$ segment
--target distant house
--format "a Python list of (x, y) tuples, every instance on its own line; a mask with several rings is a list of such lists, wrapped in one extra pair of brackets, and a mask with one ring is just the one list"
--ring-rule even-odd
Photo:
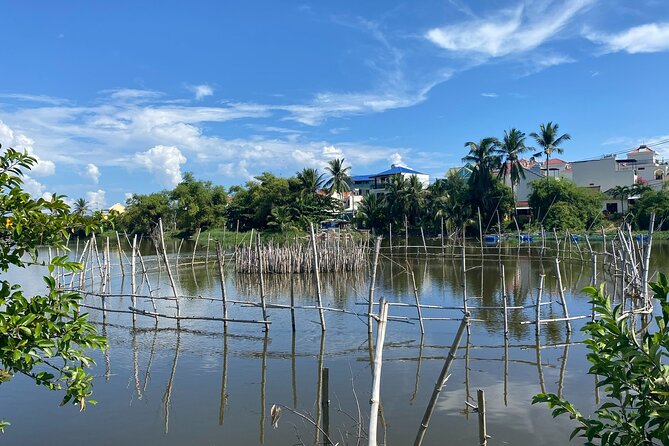
[(110, 213), (114, 212), (119, 214), (123, 214), (125, 212), (126, 208), (125, 206), (119, 203), (117, 203), (115, 204), (109, 208), (108, 213)]
[(386, 184), (393, 175), (400, 175), (405, 178), (409, 178), (412, 176), (416, 176), (425, 189), (429, 184), (429, 175), (406, 167), (393, 164), (390, 169), (377, 174), (369, 175), (373, 182), (371, 192), (377, 194), (381, 194), (385, 193)]

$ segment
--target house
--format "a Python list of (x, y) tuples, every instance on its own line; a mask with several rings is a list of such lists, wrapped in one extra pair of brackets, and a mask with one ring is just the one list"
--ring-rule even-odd
[(370, 193), (380, 194), (385, 193), (386, 184), (393, 175), (400, 175), (406, 179), (410, 178), (412, 176), (416, 176), (425, 189), (429, 186), (429, 175), (406, 167), (393, 164), (391, 168), (380, 173), (369, 176), (373, 182), (371, 188)]

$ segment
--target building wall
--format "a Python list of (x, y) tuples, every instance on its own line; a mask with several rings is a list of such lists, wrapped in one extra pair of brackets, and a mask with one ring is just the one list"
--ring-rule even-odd
[(573, 181), (579, 186), (586, 187), (599, 186), (601, 191), (604, 192), (617, 186), (631, 186), (635, 184), (635, 174), (633, 169), (619, 169), (618, 164), (614, 157), (607, 157), (597, 160), (575, 162), (571, 164)]

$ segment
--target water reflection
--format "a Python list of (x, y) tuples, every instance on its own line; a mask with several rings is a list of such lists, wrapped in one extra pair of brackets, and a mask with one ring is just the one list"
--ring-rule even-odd
[[(87, 302), (108, 311), (91, 310), (91, 319), (110, 340), (110, 348), (98, 358), (103, 371), (95, 383), (95, 397), (101, 404), (82, 415), (49, 411), (49, 404), (31, 404), (35, 413), (21, 415), (20, 408), (5, 438), (6, 444), (23, 444), (28, 437), (39, 445), (51, 440), (48, 431), (56, 425), (89, 428), (114, 443), (160, 442), (166, 444), (210, 444), (222, 439), (231, 444), (283, 444), (327, 442), (321, 430), (334, 438), (338, 433), (352, 445), (365, 433), (355, 411), (364, 411), (371, 383), (375, 341), (370, 334), (365, 338), (369, 270), (358, 273), (322, 274), (323, 305), (357, 314), (327, 312), (328, 332), (322, 334), (316, 309), (293, 309), (297, 325), (293, 331), (290, 303), (313, 306), (315, 284), (312, 275), (266, 275), (265, 284), (268, 302), (285, 308), (267, 308), (272, 325), (264, 334), (260, 325), (230, 323), (226, 331), (221, 321), (184, 321), (178, 331), (172, 322), (139, 315), (134, 329), (129, 315), (111, 311), (127, 309), (130, 298), (119, 295), (87, 298)], [(451, 376), (434, 405), (422, 444), (436, 444), (446, 437), (454, 444), (475, 444), (475, 417), (469, 417), (464, 401), (475, 403), (475, 389), (486, 388), (489, 430), (498, 442), (527, 443), (530, 434), (545, 444), (564, 444), (564, 435), (539, 435), (565, 426), (544, 410), (529, 407), (532, 393), (551, 390), (565, 396), (587, 412), (598, 400), (593, 381), (580, 379), (588, 371), (579, 328), (584, 321), (575, 321), (572, 336), (568, 336), (564, 322), (543, 324), (538, 337), (529, 322), (534, 321), (540, 276), (544, 273), (542, 319), (563, 316), (553, 258), (526, 247), (505, 247), (482, 259), (478, 248), (465, 251), (468, 271), (464, 276), (459, 252), (445, 258), (412, 254), (381, 255), (375, 295), (397, 303), (415, 304), (416, 291), (421, 304), (449, 308), (461, 307), (465, 286), (472, 318), (448, 372)], [(438, 317), (462, 318), (462, 310), (423, 307), (424, 336), (418, 323), (389, 323), (384, 358), (380, 419), (385, 443), (408, 444), (414, 441), (461, 322), (429, 320)], [(258, 317), (259, 309), (232, 302), (259, 302), (259, 278), (255, 275), (237, 275), (227, 267), (223, 284), (213, 254), (207, 262), (192, 262), (191, 247), (183, 243), (177, 277), (179, 291), (192, 297), (181, 301), (185, 315), (222, 316), (222, 284), (227, 288), (230, 317)], [(157, 299), (171, 294), (167, 277), (159, 271), (155, 248), (143, 243), (138, 257), (137, 294), (155, 298), (138, 298), (138, 306), (150, 311), (174, 312), (173, 302)], [(570, 315), (591, 315), (591, 305), (578, 292), (583, 286), (609, 278), (601, 263), (564, 260), (561, 267)], [(282, 419), (277, 429), (267, 429), (267, 412), (273, 403), (284, 404), (314, 420), (315, 426)], [(106, 275), (107, 291), (131, 290), (128, 267), (123, 276), (116, 251), (111, 243), (112, 272)], [(101, 289), (105, 267), (97, 268), (95, 249), (88, 249), (93, 268), (69, 282)], [(416, 307), (391, 307), (393, 317), (417, 317)], [(4, 406), (23, 399), (20, 384), (16, 394), (9, 386)], [(658, 265), (657, 256), (669, 255), (665, 244), (654, 247), (651, 265)], [(28, 427), (31, 416), (45, 421), (44, 427)], [(523, 430), (509, 421), (510, 417), (522, 417)], [(42, 394), (28, 390), (26, 394), (42, 402)], [(174, 244), (167, 249), (176, 256), (179, 246)], [(128, 396), (141, 404), (128, 405)], [(342, 410), (331, 410), (330, 400)], [(620, 285), (611, 279), (609, 289)], [(55, 438), (50, 444), (66, 444)]]

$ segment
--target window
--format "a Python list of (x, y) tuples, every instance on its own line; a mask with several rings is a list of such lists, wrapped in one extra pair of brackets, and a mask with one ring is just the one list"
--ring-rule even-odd
[(658, 169), (654, 171), (655, 180), (663, 180), (663, 173), (662, 169)]
[(618, 203), (607, 203), (606, 206), (606, 211), (610, 213), (617, 213), (618, 211)]

